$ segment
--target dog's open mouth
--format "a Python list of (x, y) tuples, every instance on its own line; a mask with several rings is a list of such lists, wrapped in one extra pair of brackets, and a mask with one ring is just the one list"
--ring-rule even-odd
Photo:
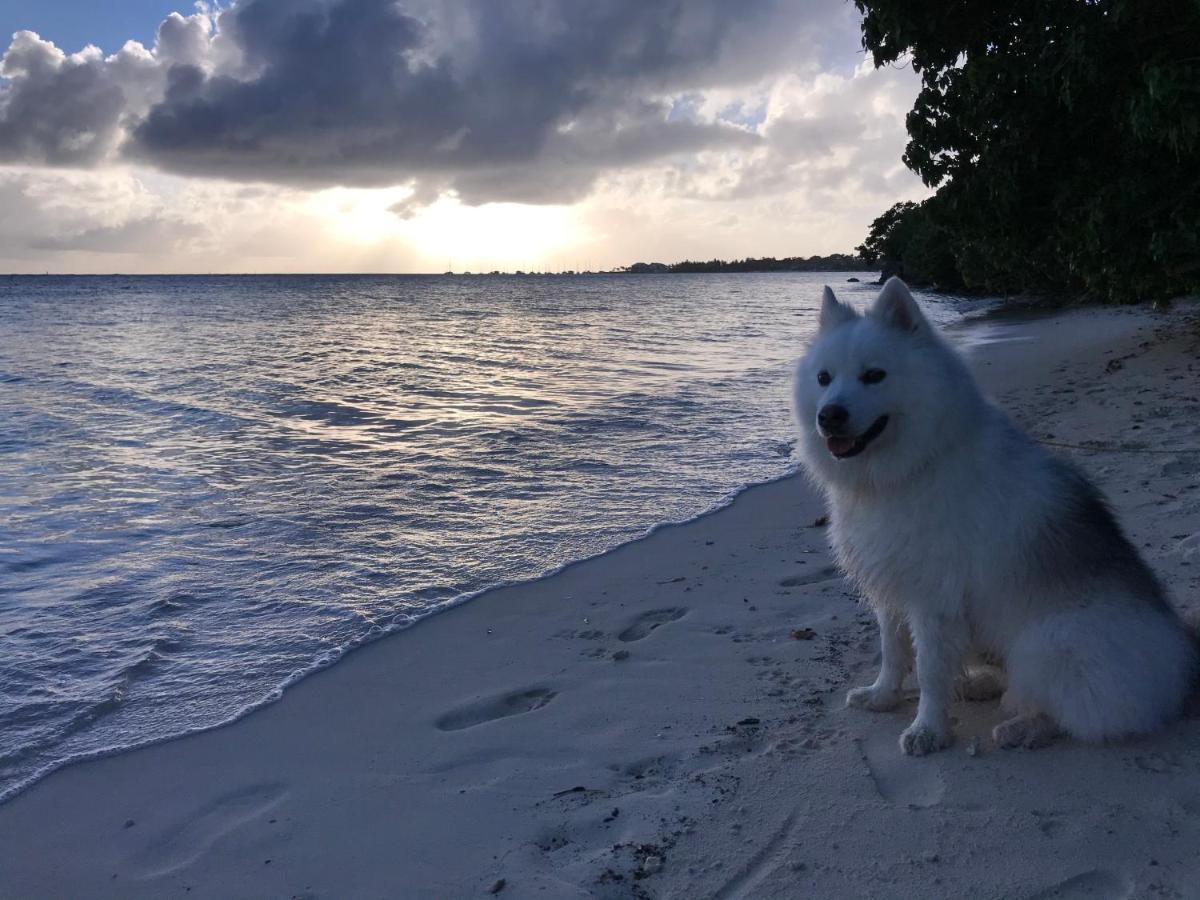
[(826, 438), (827, 448), (832, 455), (839, 459), (846, 459), (858, 455), (874, 440), (883, 432), (888, 422), (888, 415), (883, 415), (878, 418), (867, 430), (857, 437), (847, 436), (830, 436)]

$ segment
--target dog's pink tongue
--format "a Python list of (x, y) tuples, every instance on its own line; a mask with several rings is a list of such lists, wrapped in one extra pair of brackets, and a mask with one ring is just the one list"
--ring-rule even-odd
[(834, 456), (840, 456), (850, 451), (854, 445), (855, 439), (851, 437), (831, 436), (827, 438), (827, 448)]

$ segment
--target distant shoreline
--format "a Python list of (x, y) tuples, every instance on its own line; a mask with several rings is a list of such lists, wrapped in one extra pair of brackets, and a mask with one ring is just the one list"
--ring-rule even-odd
[(670, 264), (655, 262), (638, 262), (626, 268), (629, 274), (726, 273), (847, 271), (858, 272), (877, 269), (855, 254), (833, 254), (827, 256), (791, 257), (778, 259), (773, 257), (751, 258), (730, 261), (715, 259), (705, 261), (687, 260)]
[(810, 268), (747, 268), (707, 269), (675, 268), (681, 264), (663, 265), (661, 269), (636, 269), (630, 267), (622, 269), (585, 271), (567, 270), (563, 271), (463, 272), (310, 272), (200, 273), (126, 273), (122, 272), (22, 273), (0, 273), (0, 279), (89, 278), (120, 278), (139, 279), (162, 278), (417, 278), (492, 278), (499, 277), (548, 278), (602, 276), (708, 274), (780, 274), (810, 272), (832, 272), (873, 275), (878, 273), (878, 269), (862, 264), (851, 269), (817, 265)]

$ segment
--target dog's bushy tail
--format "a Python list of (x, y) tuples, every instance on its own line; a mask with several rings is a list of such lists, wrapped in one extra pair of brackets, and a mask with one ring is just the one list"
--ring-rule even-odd
[[(1197, 651), (1198, 658), (1200, 658), (1200, 608), (1191, 608), (1181, 613), (1180, 617), (1185, 627), (1192, 638)], [(1184, 707), (1184, 717), (1189, 718), (1200, 718), (1200, 666), (1198, 666), (1193, 678), (1193, 687)]]
[(1188, 632), (1200, 646), (1200, 607), (1195, 608), (1190, 608), (1179, 613), (1180, 619)]

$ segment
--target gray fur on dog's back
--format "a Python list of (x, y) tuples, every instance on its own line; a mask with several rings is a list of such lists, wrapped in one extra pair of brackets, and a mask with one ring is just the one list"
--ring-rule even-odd
[(1107, 500), (1079, 468), (1070, 462), (1051, 455), (1046, 465), (1051, 478), (1058, 487), (1059, 494), (1056, 516), (1046, 519), (1030, 544), (1029, 568), (1031, 578), (1042, 584), (1064, 590), (1074, 588), (1087, 591), (1098, 581), (1121, 585), (1131, 598), (1149, 604), (1161, 612), (1173, 614), (1162, 585), (1123, 532)]

